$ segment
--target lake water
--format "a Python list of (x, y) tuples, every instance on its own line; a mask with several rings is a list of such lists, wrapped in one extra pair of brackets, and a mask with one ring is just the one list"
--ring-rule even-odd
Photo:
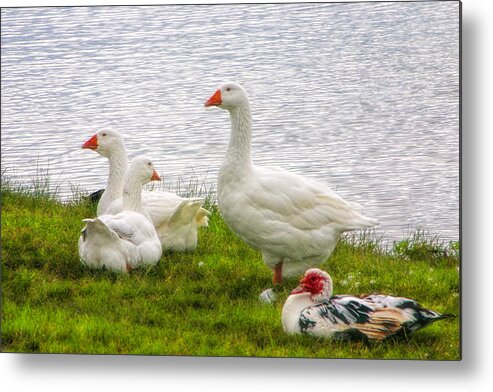
[(344, 198), (364, 204), (366, 214), (382, 222), (378, 230), (390, 240), (399, 240), (418, 227), (447, 241), (459, 239), (459, 2), (385, 2), (381, 3), (305, 3), (291, 4), (86, 7), (2, 8), (1, 53), (1, 145), (2, 173), (30, 185), (37, 174), (48, 172), (51, 182), (59, 187), (62, 198), (70, 197), (74, 185), (90, 192), (105, 187), (108, 162), (94, 152), (80, 149), (80, 145), (102, 126), (117, 129), (124, 135), (130, 157), (143, 153), (150, 155), (168, 187), (194, 179), (213, 187), (228, 143), (230, 123), (228, 113), (217, 108), (206, 110), (202, 104), (224, 81), (235, 80), (249, 92), (253, 114), (253, 161), (258, 164), (278, 166), (326, 182)]

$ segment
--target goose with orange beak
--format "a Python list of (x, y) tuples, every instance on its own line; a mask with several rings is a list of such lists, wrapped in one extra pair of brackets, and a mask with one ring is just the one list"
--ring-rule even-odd
[(273, 285), (281, 283), (283, 278), (298, 275), (307, 269), (321, 264), (328, 258), (334, 249), (341, 234), (347, 231), (369, 228), (377, 224), (376, 220), (363, 215), (361, 206), (344, 200), (334, 192), (324, 183), (303, 177), (278, 168), (273, 168), (253, 165), (251, 155), (252, 125), (252, 115), (248, 96), (245, 90), (237, 83), (229, 82), (222, 85), (205, 103), (205, 107), (217, 106), (228, 111), (231, 119), (231, 128), (228, 148), (218, 176), (217, 198), (222, 217), (233, 232), (249, 245), (262, 252), (263, 262), (273, 270)]
[[(164, 249), (180, 252), (186, 252), (195, 250), (198, 242), (198, 228), (207, 227), (210, 212), (202, 207), (203, 198), (185, 198), (171, 192), (143, 190), (142, 195), (142, 200), (144, 211), (155, 227)], [(127, 153), (123, 137), (118, 131), (110, 129), (102, 129), (82, 144), (81, 148), (92, 150), (107, 158), (109, 162), (109, 173), (106, 187), (99, 200), (97, 211), (98, 215), (107, 214), (115, 214), (122, 211), (123, 205), (122, 199), (125, 175), (128, 165)]]
[(132, 160), (125, 177), (125, 184), (123, 194), (123, 211), (113, 215), (101, 215), (96, 218), (83, 220), (86, 224), (81, 233), (78, 244), (79, 256), (82, 263), (91, 268), (101, 269), (103, 268), (118, 272), (127, 272), (140, 266), (156, 264), (162, 255), (162, 247), (154, 226), (146, 216), (142, 204), (141, 193), (143, 185), (151, 181), (159, 181), (160, 177), (155, 170), (151, 160), (145, 157), (139, 157)]

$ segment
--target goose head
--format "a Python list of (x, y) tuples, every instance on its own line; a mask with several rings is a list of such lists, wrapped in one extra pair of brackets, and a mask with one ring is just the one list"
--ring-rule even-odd
[(114, 130), (108, 129), (102, 129), (94, 135), (81, 146), (82, 149), (89, 149), (93, 150), (97, 152), (101, 155), (108, 158), (114, 153), (117, 152), (125, 151), (125, 147), (123, 139), (120, 133)]
[(329, 300), (332, 295), (333, 286), (331, 276), (327, 273), (317, 268), (311, 268), (306, 271), (303, 277), (300, 281), (299, 286), (294, 289), (291, 293), (292, 295), (305, 293), (310, 295), (310, 297), (316, 304), (325, 300)]
[(136, 181), (143, 185), (151, 181), (160, 181), (161, 179), (157, 172), (155, 171), (154, 166), (151, 160), (144, 156), (140, 156), (133, 159), (130, 164), (127, 173), (127, 178), (131, 177)]
[(224, 109), (229, 110), (233, 109), (240, 106), (248, 105), (248, 96), (246, 92), (243, 87), (238, 84), (234, 82), (228, 82), (221, 85), (217, 91), (205, 102), (204, 107), (217, 106)]

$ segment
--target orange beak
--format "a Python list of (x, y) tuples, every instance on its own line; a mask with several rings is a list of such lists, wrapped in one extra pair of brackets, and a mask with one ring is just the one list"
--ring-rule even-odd
[(98, 141), (96, 133), (94, 136), (93, 136), (88, 140), (80, 147), (83, 149), (87, 149), (96, 150), (98, 147)]
[(205, 103), (204, 105), (205, 107), (214, 106), (218, 106), (222, 104), (221, 93), (222, 92), (218, 89)]
[(151, 181), (160, 181), (161, 179), (157, 172), (154, 170), (151, 177)]

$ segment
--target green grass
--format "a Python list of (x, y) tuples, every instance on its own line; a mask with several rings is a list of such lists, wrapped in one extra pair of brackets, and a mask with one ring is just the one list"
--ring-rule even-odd
[[(209, 228), (200, 230), (198, 247), (193, 254), (165, 254), (157, 266), (125, 275), (86, 269), (78, 260), (77, 242), (84, 218), (95, 216), (95, 206), (79, 196), (71, 203), (61, 203), (43, 184), (33, 191), (21, 188), (2, 178), (2, 213), (1, 217), (2, 263), (2, 352), (17, 352), (229, 356), (416, 359), (460, 360), (460, 317), (443, 320), (408, 337), (376, 343), (328, 341), (304, 336), (289, 336), (283, 333), (281, 323), (282, 304), (289, 292), (297, 283), (297, 279), (288, 280), (276, 290), (279, 300), (273, 305), (261, 304), (258, 299), (259, 292), (271, 286), (271, 271), (263, 264), (260, 253), (247, 246), (229, 230), (212, 204), (208, 206), (212, 211)], [(333, 276), (335, 293), (359, 294), (377, 292), (414, 298), (424, 306), (443, 312), (459, 315), (459, 255), (457, 243), (443, 245), (437, 239), (418, 233), (409, 239), (395, 244), (393, 249), (387, 250), (371, 236), (352, 236), (340, 241), (334, 253), (322, 267)]]

